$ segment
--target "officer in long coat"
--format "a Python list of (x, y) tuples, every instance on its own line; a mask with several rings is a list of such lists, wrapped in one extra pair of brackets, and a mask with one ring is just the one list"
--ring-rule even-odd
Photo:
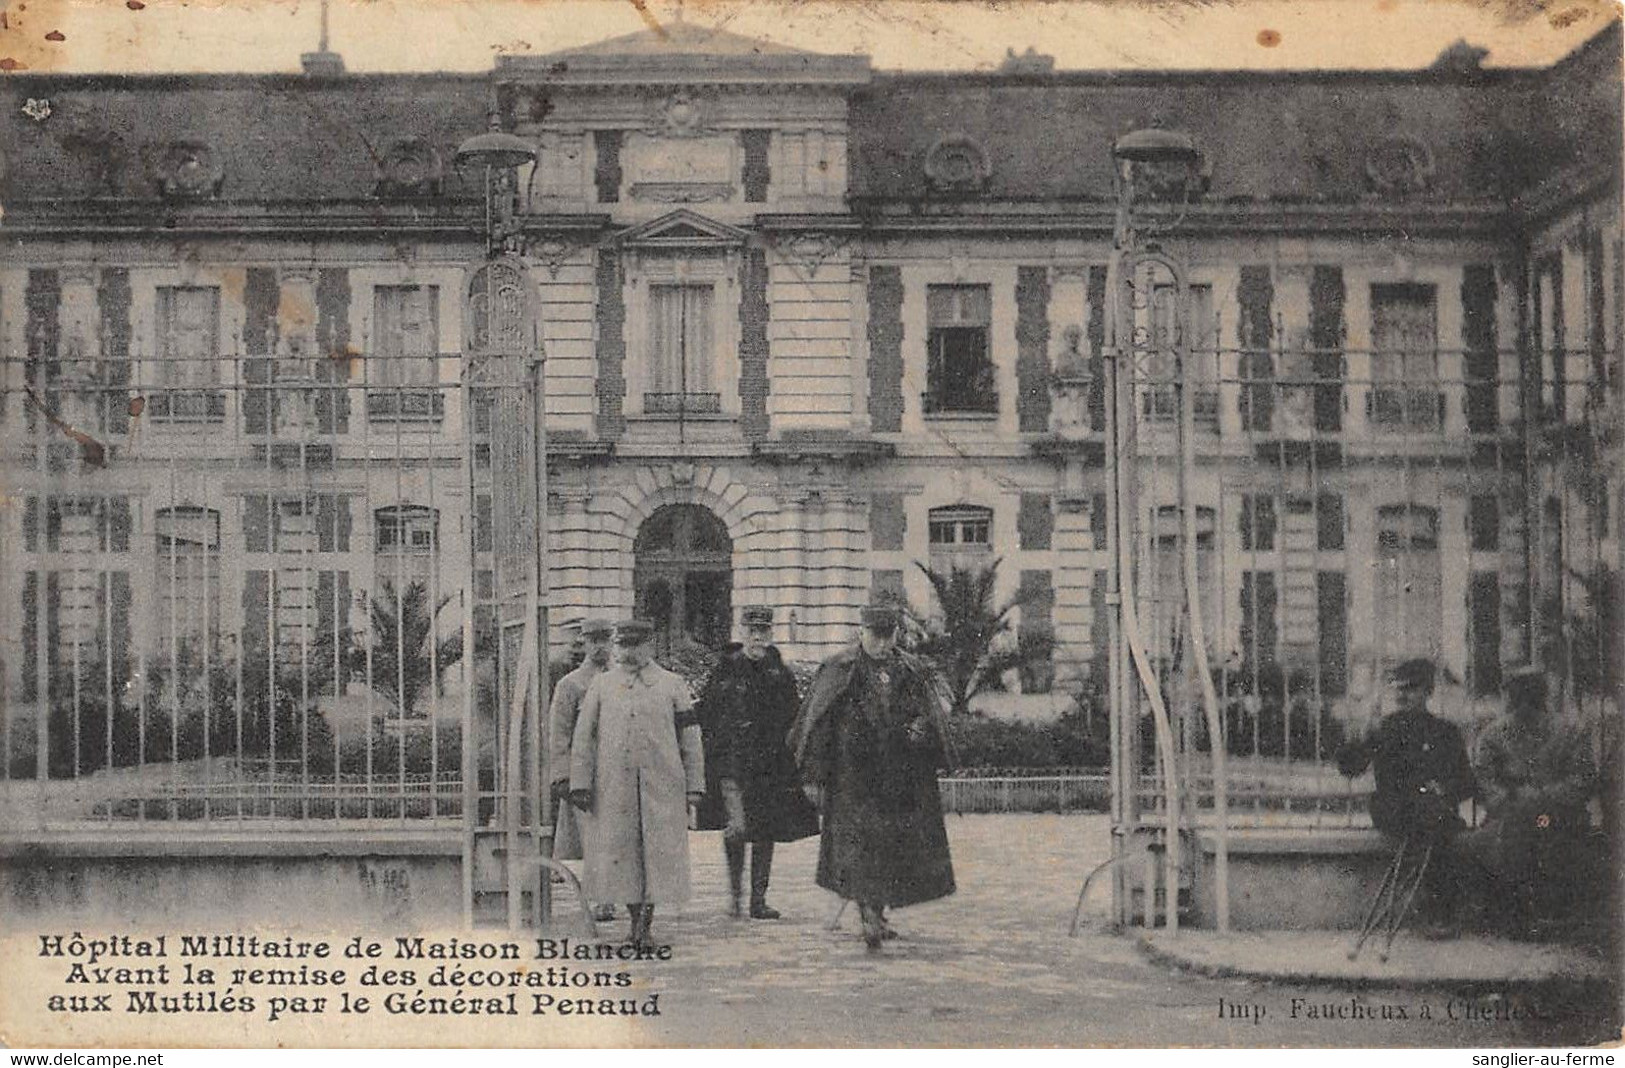
[(688, 811), (703, 796), (704, 772), (700, 731), (693, 719), (691, 700), (686, 682), (653, 662), (652, 623), (632, 619), (615, 628), (620, 662), (593, 680), (582, 701), (571, 748), (570, 803), (593, 816), (584, 827), (584, 889), (593, 901), (626, 901), (631, 917), (630, 941), (641, 946), (652, 945), (650, 931), (655, 904), (684, 902), (689, 896)]
[(792, 732), (792, 746), (803, 783), (820, 801), (823, 826), (817, 876), (818, 885), (858, 903), (865, 942), (872, 951), (894, 935), (883, 910), (933, 900), (953, 893), (955, 886), (936, 773), (946, 762), (946, 745), (937, 694), (927, 664), (895, 647), (899, 611), (887, 605), (863, 609), (859, 644), (834, 655), (819, 668)]
[[(567, 803), (571, 770), (571, 746), (581, 703), (591, 682), (611, 665), (613, 626), (607, 618), (589, 617), (577, 622), (576, 632), (583, 647), (580, 664), (555, 680), (549, 714), (547, 743), (551, 798), (555, 807), (553, 858), (560, 860), (579, 860), (583, 858), (582, 825), (589, 817)], [(606, 903), (595, 906), (595, 918), (605, 921), (613, 917), (613, 906)]]
[(771, 641), (773, 622), (772, 608), (754, 605), (741, 610), (742, 641), (728, 646), (702, 689), (696, 708), (704, 739), (708, 794), (701, 808), (699, 830), (721, 829), (730, 881), (731, 914), (741, 916), (742, 881), (747, 843), (750, 851), (750, 918), (777, 919), (782, 915), (766, 903), (775, 843), (798, 840), (818, 833), (817, 814), (801, 790), (787, 736), (801, 703), (795, 679)]
[(1509, 672), (1506, 682), (1507, 715), (1485, 728), (1474, 749), (1474, 771), (1487, 816), (1484, 825), (1469, 834), (1462, 845), (1485, 870), (1497, 926), (1511, 934), (1527, 934), (1545, 920), (1565, 918), (1583, 899), (1589, 879), (1586, 839), (1590, 828), (1588, 803), (1596, 788), (1596, 770), (1585, 732), (1575, 723), (1559, 722), (1548, 708), (1545, 676), (1537, 667), (1526, 667)]

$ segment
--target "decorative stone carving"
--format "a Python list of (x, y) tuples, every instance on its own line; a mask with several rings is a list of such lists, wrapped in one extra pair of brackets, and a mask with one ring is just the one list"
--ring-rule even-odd
[(1138, 162), (1133, 165), (1136, 195), (1144, 201), (1162, 203), (1188, 203), (1205, 194), (1211, 185), (1212, 168), (1210, 159), (1203, 153), (1195, 167), (1182, 163), (1156, 163)]
[(1425, 143), (1414, 137), (1398, 135), (1385, 138), (1367, 151), (1365, 168), (1369, 190), (1376, 195), (1402, 197), (1422, 192), (1429, 188), (1435, 175), (1435, 164), (1432, 152)]
[(630, 190), (632, 198), (639, 201), (661, 203), (698, 203), (725, 202), (732, 199), (734, 190), (732, 185), (725, 183), (671, 182), (634, 182)]
[(526, 255), (532, 260), (546, 267), (551, 278), (556, 279), (564, 263), (580, 249), (585, 246), (582, 243), (570, 240), (558, 233), (546, 233), (531, 239), (526, 248)]
[(181, 140), (159, 144), (149, 155), (149, 170), (162, 198), (176, 200), (200, 200), (218, 197), (224, 180), (224, 165), (218, 153), (209, 145), (201, 141)]
[(377, 182), (374, 193), (380, 197), (421, 197), (436, 196), (441, 192), (444, 176), (444, 162), (438, 149), (426, 139), (419, 137), (397, 138), (377, 160)]
[(841, 236), (819, 231), (811, 231), (794, 234), (775, 242), (775, 250), (788, 261), (801, 268), (809, 277), (815, 276), (823, 263), (846, 248), (850, 242)]
[(939, 138), (927, 151), (924, 162), (926, 178), (933, 189), (943, 192), (976, 193), (984, 190), (991, 175), (991, 168), (986, 153), (978, 143), (966, 134), (956, 133)]
[(658, 104), (654, 127), (649, 132), (656, 136), (671, 138), (684, 138), (701, 136), (714, 132), (705, 126), (705, 110), (701, 102), (686, 91), (680, 90), (667, 97)]

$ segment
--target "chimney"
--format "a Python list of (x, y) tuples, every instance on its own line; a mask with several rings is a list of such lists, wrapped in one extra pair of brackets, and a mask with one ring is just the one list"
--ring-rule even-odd
[(324, 50), (301, 54), (301, 62), (304, 75), (312, 77), (335, 77), (341, 75), (346, 71), (341, 54)]

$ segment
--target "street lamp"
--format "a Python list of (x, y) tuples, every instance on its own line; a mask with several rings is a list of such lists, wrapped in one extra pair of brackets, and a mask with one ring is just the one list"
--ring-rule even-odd
[[(504, 867), (509, 928), (521, 926), (521, 898), (528, 888), (535, 904), (533, 920), (539, 924), (549, 916), (550, 816), (543, 792), (542, 697), (547, 691), (547, 450), (544, 425), (544, 379), (537, 296), (523, 256), (523, 230), (516, 211), (517, 169), (538, 159), (534, 145), (502, 129), (499, 110), (492, 106), (486, 130), (463, 141), (454, 155), (457, 167), (483, 170), (485, 255), (468, 268), (464, 287), (462, 376), (465, 400), (465, 443), (470, 502), (490, 494), (490, 594), (495, 602), (497, 689), (493, 720), (501, 757), (492, 773), (501, 817), (494, 831), (506, 840)], [(465, 701), (465, 819), (477, 820), (479, 763), (472, 732), (475, 699), (472, 685)], [(474, 650), (473, 607), (465, 615), (465, 649)], [(477, 433), (488, 437), (485, 460), (475, 463)], [(465, 915), (472, 919), (471, 884), (465, 878)], [(470, 606), (476, 586), (471, 555)], [(471, 554), (479, 548), (471, 535)]]
[[(1207, 657), (1197, 575), (1195, 516), (1188, 479), (1194, 464), (1194, 415), (1187, 380), (1189, 349), (1187, 282), (1185, 266), (1167, 253), (1142, 246), (1135, 225), (1134, 211), (1141, 192), (1185, 204), (1201, 184), (1203, 158), (1189, 134), (1154, 126), (1128, 132), (1116, 140), (1111, 151), (1117, 199), (1112, 252), (1108, 268), (1107, 362), (1111, 398), (1106, 442), (1114, 473), (1107, 520), (1108, 549), (1115, 562), (1111, 591), (1118, 609), (1111, 618), (1114, 659), (1108, 682), (1113, 719), (1114, 849), (1121, 854), (1127, 829), (1138, 824), (1137, 775), (1138, 695), (1143, 692), (1151, 708), (1162, 759), (1167, 825), (1165, 848), (1165, 913), (1170, 931), (1177, 930), (1180, 859), (1180, 785), (1173, 731), (1158, 679), (1147, 655), (1138, 617), (1133, 583), (1137, 520), (1137, 357), (1162, 340), (1136, 329), (1136, 309), (1149, 303), (1135, 298), (1143, 274), (1161, 273), (1171, 278), (1174, 303), (1175, 394), (1178, 400), (1178, 496), (1189, 657), (1185, 661), (1202, 694), (1212, 765), (1217, 843), (1215, 863), (1217, 926), (1228, 930), (1227, 767), (1221, 725)], [(1118, 877), (1118, 916), (1126, 913), (1125, 885)], [(1153, 887), (1147, 885), (1148, 921)]]
[(485, 232), (487, 257), (516, 237), (511, 185), (517, 168), (536, 162), (537, 152), (530, 143), (501, 129), (500, 113), (494, 107), (488, 115), (488, 129), (463, 141), (455, 152), (455, 165), (460, 169), (471, 167), (482, 168), (485, 178)]

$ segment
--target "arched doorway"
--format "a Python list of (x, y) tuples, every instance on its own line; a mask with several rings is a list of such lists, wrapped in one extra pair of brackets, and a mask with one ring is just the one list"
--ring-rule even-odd
[(635, 613), (655, 623), (657, 652), (662, 654), (691, 643), (719, 649), (729, 638), (731, 617), (732, 542), (723, 523), (709, 510), (699, 505), (668, 505), (660, 508), (640, 526), (634, 542)]

